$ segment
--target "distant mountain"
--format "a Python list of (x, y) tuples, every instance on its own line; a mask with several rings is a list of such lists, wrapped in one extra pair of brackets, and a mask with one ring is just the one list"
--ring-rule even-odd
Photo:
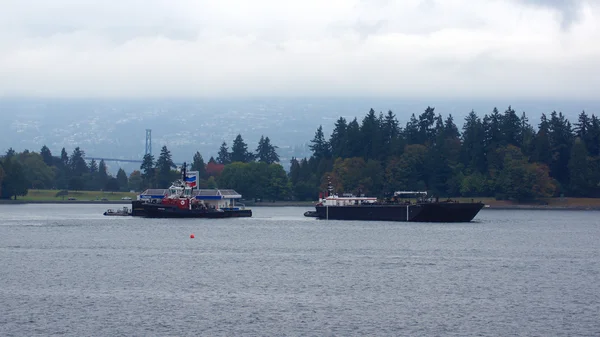
[[(535, 127), (542, 112), (549, 114), (553, 110), (562, 111), (573, 124), (582, 109), (591, 114), (600, 114), (600, 102), (520, 100), (512, 102), (501, 100), (413, 100), (382, 98), (281, 98), (214, 100), (103, 100), (81, 99), (0, 99), (0, 151), (5, 152), (10, 146), (19, 151), (26, 149), (38, 151), (45, 143), (56, 156), (64, 146), (70, 154), (77, 145), (86, 151), (86, 156), (127, 159), (142, 159), (145, 148), (145, 129), (152, 129), (152, 141), (153, 153), (156, 157), (164, 144), (168, 146), (176, 162), (190, 161), (195, 151), (200, 151), (206, 161), (217, 153), (221, 142), (226, 141), (229, 146), (239, 132), (251, 150), (255, 149), (261, 134), (270, 137), (272, 143), (278, 146), (282, 163), (287, 167), (292, 156), (300, 157), (309, 156), (308, 143), (313, 138), (316, 128), (321, 124), (328, 137), (336, 119), (343, 116), (350, 120), (357, 116), (359, 123), (371, 107), (384, 113), (391, 109), (403, 126), (413, 112), (416, 116), (423, 112), (427, 106), (432, 106), (444, 116), (452, 114), (458, 126), (462, 127), (464, 117), (473, 109), (482, 117), (496, 107), (503, 112), (510, 104), (519, 114), (524, 110)], [(140, 166), (134, 164), (114, 163), (108, 165), (114, 173), (120, 165), (128, 172)]]

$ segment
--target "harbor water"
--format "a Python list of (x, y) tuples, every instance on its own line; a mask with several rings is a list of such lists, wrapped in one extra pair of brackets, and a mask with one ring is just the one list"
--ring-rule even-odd
[(252, 218), (218, 219), (148, 219), (129, 217), (103, 217), (106, 208), (118, 209), (122, 205), (27, 205), (0, 205), (0, 336), (66, 335), (71, 336), (507, 336), (600, 336), (600, 212), (545, 210), (526, 211), (482, 210), (473, 222), (456, 224), (316, 220), (302, 216), (310, 207), (254, 207)]

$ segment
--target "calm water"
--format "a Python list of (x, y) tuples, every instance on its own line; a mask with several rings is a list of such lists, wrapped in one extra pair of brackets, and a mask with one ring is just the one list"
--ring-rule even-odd
[(277, 336), (314, 335), (499, 336), (599, 336), (600, 332), (600, 212), (568, 211), (505, 211), (483, 210), (471, 224), (437, 224), (325, 221), (301, 216), (306, 208), (254, 208), (254, 218), (207, 220), (200, 219), (170, 220), (109, 217), (101, 216), (107, 205), (0, 205), (0, 336), (66, 335), (83, 336), (143, 336), (244, 335)]

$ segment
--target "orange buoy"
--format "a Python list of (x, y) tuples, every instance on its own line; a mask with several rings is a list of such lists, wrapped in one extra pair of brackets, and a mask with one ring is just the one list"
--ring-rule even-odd
[(191, 239), (195, 238), (195, 236), (196, 235), (192, 234), (190, 236)]

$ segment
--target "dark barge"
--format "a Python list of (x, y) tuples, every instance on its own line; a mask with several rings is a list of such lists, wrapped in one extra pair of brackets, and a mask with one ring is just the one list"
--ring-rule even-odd
[(356, 196), (349, 194), (345, 194), (341, 196), (332, 193), (333, 189), (329, 183), (328, 193), (325, 198), (320, 197), (314, 211), (307, 211), (304, 215), (308, 217), (315, 217), (320, 219), (335, 220), (391, 221), (430, 222), (471, 222), (485, 205), (481, 202), (469, 202), (463, 203), (451, 200), (445, 200), (441, 201), (437, 198), (427, 197), (427, 192), (419, 191), (403, 191), (395, 192), (393, 197), (381, 201), (374, 197)]

